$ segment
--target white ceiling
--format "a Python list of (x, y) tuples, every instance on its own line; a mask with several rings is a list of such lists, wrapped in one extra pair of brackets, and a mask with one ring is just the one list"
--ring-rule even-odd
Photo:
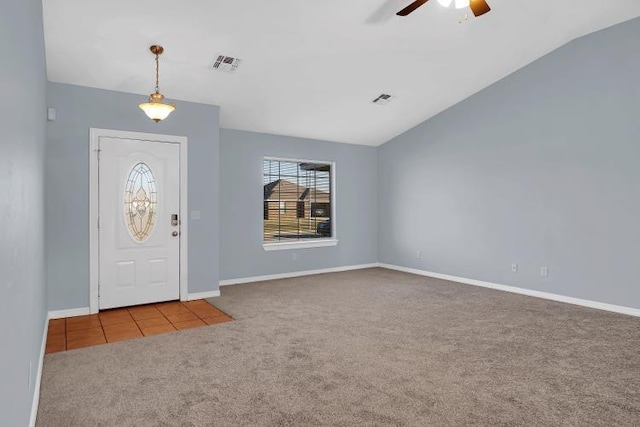
[[(221, 127), (377, 146), (573, 39), (640, 15), (640, 0), (489, 0), (493, 10), (483, 17), (458, 23), (465, 12), (444, 8), (433, 0), (404, 19), (393, 14), (412, 0), (134, 0), (43, 0), (48, 77), (51, 81), (147, 95), (153, 91), (153, 58), (147, 46), (157, 43), (166, 47), (160, 63), (160, 89), (170, 99), (221, 105)], [(238, 57), (244, 60), (234, 75), (213, 71), (210, 67), (217, 53)], [(382, 92), (397, 96), (386, 107), (370, 103)]]

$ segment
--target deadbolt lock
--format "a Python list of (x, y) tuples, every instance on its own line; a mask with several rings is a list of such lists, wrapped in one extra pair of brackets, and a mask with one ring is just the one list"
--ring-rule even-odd
[(171, 217), (171, 225), (174, 226), (178, 226), (179, 224), (178, 214), (172, 214)]

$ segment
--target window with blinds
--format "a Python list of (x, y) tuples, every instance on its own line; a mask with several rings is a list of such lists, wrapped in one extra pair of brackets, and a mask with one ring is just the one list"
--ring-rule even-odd
[(331, 223), (332, 209), (331, 205), (332, 177), (331, 164), (317, 162), (305, 162), (264, 158), (263, 166), (263, 243), (308, 242), (317, 239), (324, 239), (333, 237), (333, 229)]

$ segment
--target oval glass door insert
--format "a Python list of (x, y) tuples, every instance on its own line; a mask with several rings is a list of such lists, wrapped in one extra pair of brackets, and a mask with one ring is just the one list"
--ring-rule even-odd
[(148, 165), (142, 162), (135, 165), (130, 172), (125, 186), (124, 199), (124, 211), (125, 223), (132, 238), (138, 242), (144, 242), (151, 234), (155, 225), (157, 213), (157, 192), (155, 178)]

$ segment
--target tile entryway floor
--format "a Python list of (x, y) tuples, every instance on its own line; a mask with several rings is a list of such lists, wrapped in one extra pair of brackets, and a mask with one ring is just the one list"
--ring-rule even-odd
[(231, 317), (204, 300), (181, 302), (177, 301), (101, 311), (99, 314), (50, 320), (48, 330), (46, 353), (51, 353), (91, 346), (137, 338), (207, 325), (212, 325), (232, 321)]

